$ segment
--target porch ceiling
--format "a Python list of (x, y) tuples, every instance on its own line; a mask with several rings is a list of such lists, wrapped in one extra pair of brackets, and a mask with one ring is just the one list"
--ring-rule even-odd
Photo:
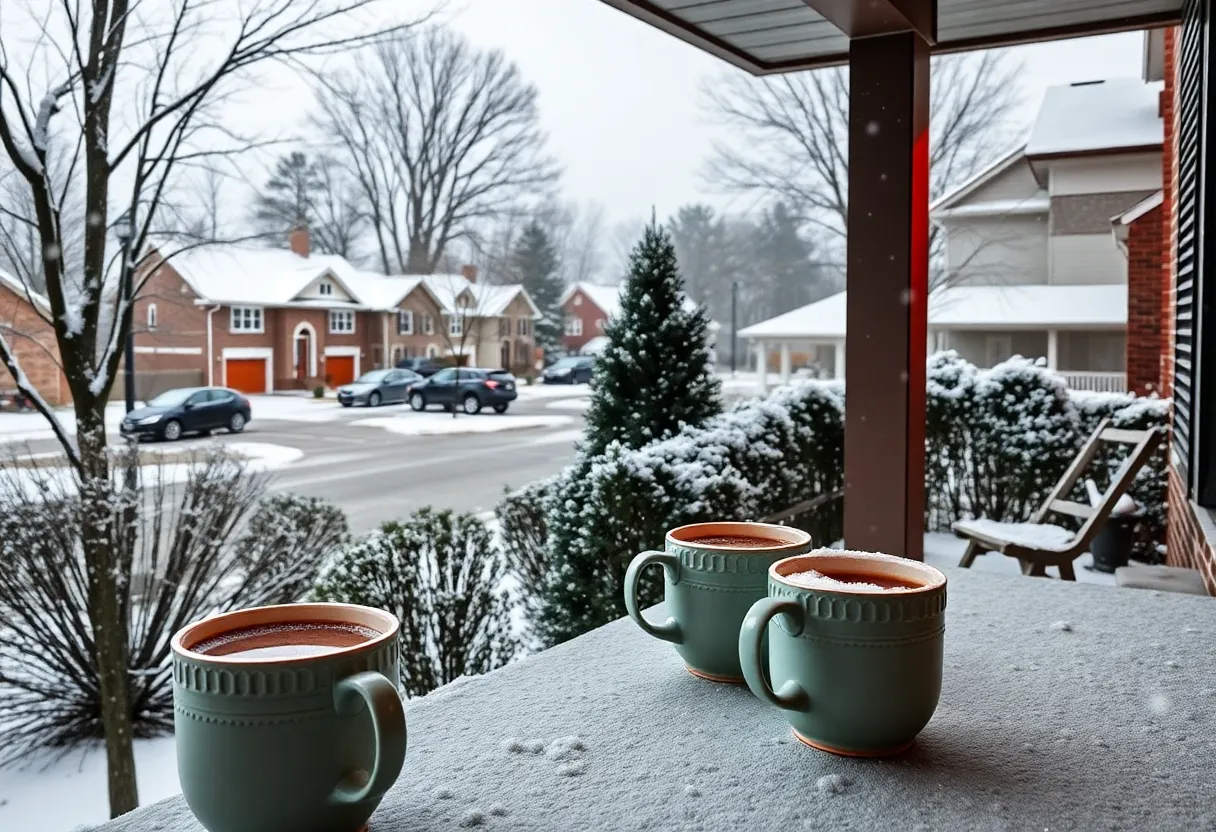
[[(810, 6), (823, 5), (826, 0), (601, 0), (752, 73), (764, 74), (846, 63), (850, 38)], [(1180, 19), (1181, 0), (937, 0), (937, 36), (933, 52), (963, 51), (968, 49), (1148, 28), (1175, 23)]]

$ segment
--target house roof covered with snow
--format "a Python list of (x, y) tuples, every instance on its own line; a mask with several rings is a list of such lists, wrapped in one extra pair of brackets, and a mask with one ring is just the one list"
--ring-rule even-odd
[(1165, 129), (1159, 111), (1159, 98), (1163, 85), (1159, 82), (1146, 82), (1138, 78), (1129, 78), (1070, 84), (1048, 88), (1026, 148), (1026, 155), (1030, 158), (1091, 152), (1161, 148)]
[(0, 285), (4, 285), (16, 295), (30, 301), (35, 305), (44, 310), (49, 310), (49, 302), (44, 295), (33, 291), (20, 279), (0, 268)]
[[(1104, 285), (1074, 285), (1041, 284), (1016, 286), (960, 286), (944, 288), (931, 294), (929, 305), (929, 326), (938, 329), (963, 330), (993, 330), (1073, 328), (1116, 329), (1126, 325), (1127, 289), (1126, 284)], [(843, 292), (740, 330), (740, 336), (754, 340), (840, 339), (845, 336), (847, 292)]]
[[(218, 244), (174, 251), (166, 247), (168, 262), (199, 297), (202, 302), (235, 305), (333, 308), (343, 306), (369, 310), (390, 311), (419, 286), (424, 287), (443, 314), (456, 314), (460, 308), (467, 317), (490, 317), (501, 315), (521, 293), (536, 314), (540, 314), (521, 285), (487, 285), (471, 282), (462, 275), (399, 275), (387, 276), (360, 270), (342, 257), (327, 255), (300, 256), (289, 250)], [(351, 301), (340, 298), (307, 298), (300, 295), (319, 278), (327, 278), (342, 288)], [(469, 299), (461, 308), (456, 302), (463, 295)]]
[[(567, 287), (561, 298), (560, 302), (563, 306), (576, 292), (580, 291), (594, 303), (604, 314), (606, 318), (613, 318), (619, 313), (621, 304), (621, 297), (625, 284), (611, 285), (606, 285), (583, 282), (578, 282)], [(691, 298), (685, 297), (683, 307), (689, 311), (694, 311), (699, 307)]]

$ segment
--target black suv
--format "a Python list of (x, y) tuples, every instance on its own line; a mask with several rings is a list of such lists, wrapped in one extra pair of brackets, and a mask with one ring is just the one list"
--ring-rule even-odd
[(410, 404), (414, 411), (424, 411), (429, 405), (441, 405), (446, 411), (458, 406), (467, 414), (478, 414), (483, 407), (490, 406), (497, 413), (504, 413), (511, 402), (517, 399), (516, 378), (505, 369), (443, 368), (426, 380), (413, 386), (410, 398)]
[(425, 378), (433, 375), (443, 369), (448, 365), (435, 358), (423, 357), (412, 357), (410, 358), (403, 358), (396, 363), (396, 368), (410, 370)]
[(569, 384), (590, 383), (594, 369), (595, 361), (594, 357), (588, 356), (568, 356), (559, 359), (543, 371), (543, 380), (545, 384)]

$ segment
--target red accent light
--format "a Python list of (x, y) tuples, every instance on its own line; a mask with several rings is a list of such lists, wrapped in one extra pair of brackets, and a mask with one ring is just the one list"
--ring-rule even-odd
[(499, 383), (493, 380), (484, 380), (484, 386), (491, 389), (496, 389), (499, 385)]

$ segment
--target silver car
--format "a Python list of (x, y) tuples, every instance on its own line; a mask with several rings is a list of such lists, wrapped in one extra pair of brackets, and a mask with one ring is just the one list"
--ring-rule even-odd
[(382, 369), (367, 372), (350, 384), (340, 387), (338, 391), (338, 401), (344, 408), (356, 405), (377, 407), (383, 404), (408, 402), (414, 384), (423, 381), (423, 377), (412, 371), (404, 369)]

